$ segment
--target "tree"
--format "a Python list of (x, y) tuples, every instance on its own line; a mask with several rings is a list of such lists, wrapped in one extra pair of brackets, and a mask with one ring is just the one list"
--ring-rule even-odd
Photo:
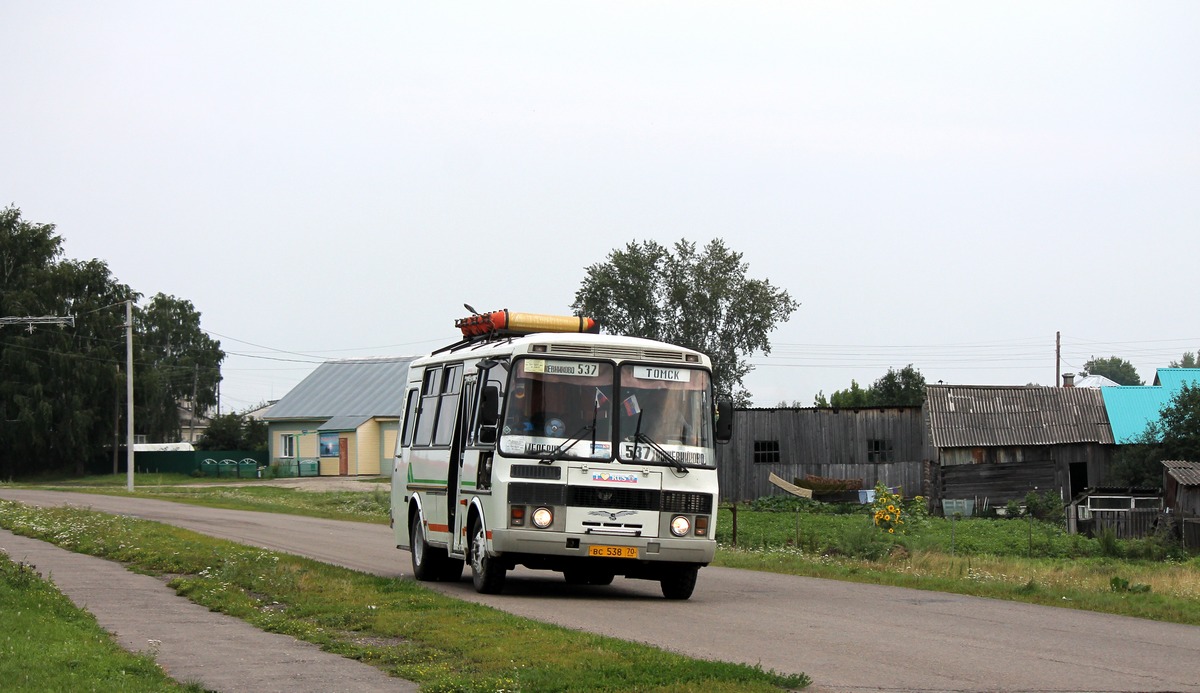
[(850, 408), (872, 406), (920, 406), (924, 403), (926, 382), (924, 376), (910, 364), (899, 371), (891, 368), (865, 390), (853, 379), (849, 388), (833, 392), (826, 402), (823, 392), (818, 394), (814, 405), (820, 407)]
[(910, 364), (898, 371), (890, 368), (887, 373), (876, 381), (870, 388), (872, 406), (921, 406), (925, 400), (925, 390), (926, 382), (924, 376)]
[(1200, 367), (1200, 362), (1197, 361), (1197, 356), (1195, 352), (1184, 352), (1180, 361), (1172, 361), (1169, 365), (1170, 368), (1195, 368)]
[(1158, 420), (1151, 422), (1134, 443), (1120, 446), (1111, 465), (1107, 483), (1118, 486), (1162, 487), (1162, 460), (1200, 460), (1200, 385), (1184, 384), (1162, 408)]
[(203, 435), (197, 442), (196, 447), (201, 450), (243, 450), (248, 451), (263, 450), (267, 449), (266, 425), (263, 421), (246, 417), (238, 412), (214, 417)]
[(51, 225), (24, 221), (15, 206), (0, 210), (0, 316), (73, 316), (75, 325), (27, 330), (14, 326), (0, 328), (0, 454), (5, 478), (40, 472), (71, 471), (82, 473), (86, 461), (115, 440), (119, 426), (124, 379), (119, 368), (124, 364), (123, 312), (114, 307), (137, 296), (129, 287), (114, 282), (106, 264), (98, 260), (82, 262), (62, 260), (62, 240)]
[(611, 251), (605, 262), (590, 265), (570, 307), (579, 314), (596, 318), (607, 332), (663, 341), (703, 352), (712, 358), (716, 393), (743, 405), (749, 404), (751, 393), (744, 388), (743, 379), (752, 369), (747, 357), (754, 352), (770, 353), (769, 334), (779, 322), (785, 322), (799, 305), (786, 291), (773, 286), (768, 280), (749, 279), (742, 254), (729, 250), (721, 239), (713, 240), (698, 253), (695, 244), (681, 239), (671, 250), (653, 241), (628, 243), (623, 249)]
[(1143, 383), (1132, 363), (1116, 356), (1111, 356), (1107, 358), (1098, 358), (1094, 356), (1084, 364), (1082, 375), (1102, 375), (1122, 385), (1142, 385)]
[(158, 293), (135, 316), (138, 378), (137, 420), (141, 429), (152, 440), (171, 442), (180, 439), (179, 404), (186, 402), (195, 415), (205, 411), (216, 404), (218, 385), (221, 379), (220, 365), (225, 356), (218, 341), (209, 337), (200, 327), (200, 316), (191, 302)]
[(851, 386), (845, 390), (839, 390), (835, 391), (830, 395), (829, 402), (832, 407), (837, 408), (850, 408), (870, 406), (871, 398), (870, 392), (860, 387), (856, 380), (852, 379)]

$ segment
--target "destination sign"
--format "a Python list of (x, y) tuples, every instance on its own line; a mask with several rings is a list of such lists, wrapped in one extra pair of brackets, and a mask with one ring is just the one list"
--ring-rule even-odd
[(575, 362), (540, 359), (524, 359), (524, 372), (529, 373), (539, 373), (549, 375), (592, 377), (599, 375), (600, 364), (592, 362)]
[(684, 368), (676, 368), (656, 366), (649, 366), (639, 365), (633, 367), (634, 377), (638, 379), (689, 383), (691, 379), (692, 370)]

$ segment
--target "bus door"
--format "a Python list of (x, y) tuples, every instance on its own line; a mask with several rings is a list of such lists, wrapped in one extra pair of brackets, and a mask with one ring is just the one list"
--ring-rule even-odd
[(478, 451), (471, 449), (473, 442), (471, 432), (473, 428), (472, 420), (475, 409), (478, 376), (476, 372), (465, 373), (462, 384), (456, 425), (450, 455), (452, 471), (451, 476), (450, 495), (447, 502), (450, 507), (450, 526), (452, 530), (451, 551), (457, 553), (464, 550), (465, 540), (466, 502), (469, 496), (475, 491), (478, 460)]

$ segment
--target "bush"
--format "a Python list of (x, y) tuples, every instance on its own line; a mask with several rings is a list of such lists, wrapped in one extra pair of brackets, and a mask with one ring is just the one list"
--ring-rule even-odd
[(1036, 519), (1047, 522), (1060, 523), (1065, 523), (1065, 505), (1057, 491), (1048, 490), (1043, 492), (1031, 491), (1025, 496), (1025, 511), (1027, 515), (1031, 515)]

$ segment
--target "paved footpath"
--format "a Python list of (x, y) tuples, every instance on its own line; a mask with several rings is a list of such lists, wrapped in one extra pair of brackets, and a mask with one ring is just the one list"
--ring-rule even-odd
[(207, 689), (224, 693), (328, 693), (347, 690), (359, 693), (419, 691), (416, 683), (392, 677), (372, 666), (321, 650), (316, 646), (285, 635), (264, 632), (239, 619), (212, 611), (179, 596), (160, 579), (127, 571), (120, 563), (68, 551), (46, 542), (19, 536), (0, 528), (0, 546), (12, 561), (30, 564), (78, 606), (91, 612), (104, 629), (114, 634), (119, 644), (132, 652), (156, 650), (155, 659), (172, 678), (185, 683), (197, 682)]

